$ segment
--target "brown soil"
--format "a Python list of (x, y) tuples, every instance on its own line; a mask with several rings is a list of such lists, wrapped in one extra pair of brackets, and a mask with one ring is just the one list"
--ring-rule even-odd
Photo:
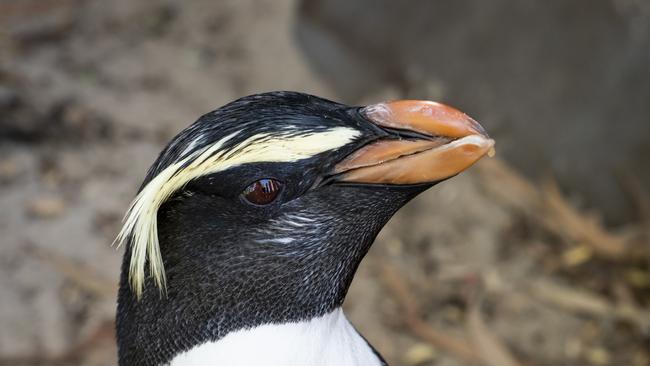
[[(240, 96), (268, 90), (299, 90), (334, 99), (340, 99), (310, 70), (292, 35), (296, 4), (291, 0), (170, 1), (28, 0), (0, 2), (0, 248), (0, 365), (112, 365), (116, 363), (113, 326), (116, 287), (122, 252), (110, 246), (124, 213), (148, 167), (168, 139), (200, 115)], [(601, 226), (598, 212), (585, 212), (576, 200), (559, 191), (552, 178), (540, 183), (526, 180), (501, 160), (493, 159), (421, 196), (402, 210), (384, 229), (356, 276), (345, 306), (350, 319), (392, 365), (650, 365), (650, 203), (647, 189), (630, 177), (624, 191), (635, 207), (634, 220), (613, 228)], [(365, 101), (398, 97), (397, 93), (390, 89), (365, 95)]]

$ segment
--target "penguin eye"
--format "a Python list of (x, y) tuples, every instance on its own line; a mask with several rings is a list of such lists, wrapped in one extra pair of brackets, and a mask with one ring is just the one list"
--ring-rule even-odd
[(242, 196), (249, 202), (258, 205), (265, 205), (274, 201), (280, 192), (282, 187), (282, 183), (274, 179), (266, 178), (268, 179), (261, 179), (252, 183), (242, 192)]

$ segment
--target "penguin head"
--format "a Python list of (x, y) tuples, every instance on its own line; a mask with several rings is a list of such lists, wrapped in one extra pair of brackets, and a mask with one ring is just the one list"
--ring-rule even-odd
[(127, 214), (118, 239), (126, 245), (118, 302), (117, 331), (121, 361), (135, 363), (148, 358), (165, 363), (173, 356), (207, 340), (216, 340), (233, 331), (262, 324), (298, 321), (320, 316), (340, 306), (359, 264), (382, 227), (398, 209), (423, 190), (464, 170), (490, 151), (493, 142), (478, 123), (459, 111), (437, 103), (422, 101), (397, 101), (362, 107), (352, 107), (301, 93), (275, 92), (244, 97), (205, 115), (173, 139), (151, 167)]

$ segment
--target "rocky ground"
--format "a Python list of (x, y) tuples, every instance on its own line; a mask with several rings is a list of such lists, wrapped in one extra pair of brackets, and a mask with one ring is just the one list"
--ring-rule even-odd
[[(171, 1), (26, 0), (0, 2), (0, 365), (112, 365), (116, 363), (113, 329), (116, 285), (122, 252), (110, 246), (119, 228), (121, 217), (155, 155), (172, 136), (203, 113), (240, 96), (266, 90), (301, 90), (341, 101), (343, 93), (308, 63), (295, 38), (296, 1)], [(551, 170), (544, 181), (530, 181), (500, 159), (492, 159), (420, 196), (397, 215), (385, 229), (360, 268), (345, 305), (350, 318), (392, 365), (650, 365), (650, 204), (647, 187), (627, 173), (620, 192), (631, 207), (620, 225), (604, 227), (599, 211), (585, 210), (579, 195), (559, 189)], [(351, 104), (400, 97), (400, 90), (385, 86), (344, 101)]]

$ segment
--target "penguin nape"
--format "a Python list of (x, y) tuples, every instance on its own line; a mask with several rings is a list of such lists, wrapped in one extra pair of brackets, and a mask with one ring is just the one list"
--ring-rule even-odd
[(151, 167), (127, 214), (117, 240), (126, 246), (119, 289), (116, 322), (120, 365), (383, 365), (383, 360), (347, 320), (340, 309), (356, 269), (382, 227), (399, 208), (428, 188), (463, 171), (492, 150), (494, 142), (477, 122), (451, 107), (428, 101), (403, 100), (360, 107), (352, 107), (297, 92), (272, 92), (241, 98), (203, 116), (173, 139)]

